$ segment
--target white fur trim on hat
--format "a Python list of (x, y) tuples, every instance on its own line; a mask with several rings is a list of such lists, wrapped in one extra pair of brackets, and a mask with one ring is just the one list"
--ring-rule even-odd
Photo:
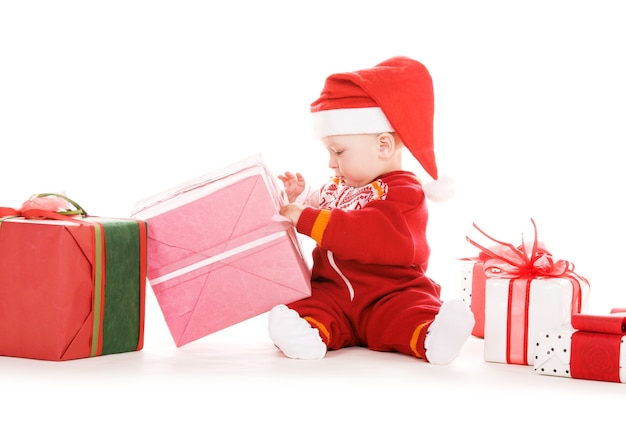
[(353, 108), (326, 110), (312, 113), (313, 123), (313, 132), (316, 139), (336, 135), (361, 134), (374, 133), (393, 132), (394, 131), (380, 107), (369, 107), (367, 108)]

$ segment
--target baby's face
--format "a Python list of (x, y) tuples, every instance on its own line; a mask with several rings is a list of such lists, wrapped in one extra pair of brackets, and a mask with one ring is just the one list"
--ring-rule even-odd
[(359, 187), (367, 184), (374, 180), (381, 172), (381, 164), (377, 134), (358, 134), (356, 135), (336, 135), (323, 138), (321, 140), (329, 154), (329, 167), (334, 170), (335, 175), (342, 177), (347, 185), (354, 187)]

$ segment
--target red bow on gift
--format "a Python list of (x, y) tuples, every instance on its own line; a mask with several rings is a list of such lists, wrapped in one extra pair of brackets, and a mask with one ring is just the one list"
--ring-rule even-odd
[(556, 260), (538, 239), (536, 225), (533, 219), (531, 219), (534, 230), (534, 240), (530, 249), (526, 245), (522, 234), (522, 244), (516, 247), (509, 243), (500, 241), (487, 234), (473, 222), (473, 227), (485, 236), (498, 244), (488, 248), (483, 246), (466, 236), (468, 242), (481, 250), (479, 260), (483, 262), (485, 274), (490, 277), (504, 276), (513, 278), (524, 277), (557, 277), (567, 274), (573, 273), (574, 265), (568, 261), (560, 259)]

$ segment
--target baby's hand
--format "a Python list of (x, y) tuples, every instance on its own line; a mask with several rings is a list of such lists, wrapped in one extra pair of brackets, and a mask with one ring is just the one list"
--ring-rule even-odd
[(299, 173), (292, 173), (288, 171), (282, 175), (278, 175), (278, 179), (282, 181), (289, 203), (294, 202), (299, 195), (305, 190), (306, 183), (303, 176)]
[(280, 209), (280, 214), (288, 218), (294, 226), (296, 226), (302, 212), (305, 207), (303, 205), (295, 203), (291, 203), (286, 205)]

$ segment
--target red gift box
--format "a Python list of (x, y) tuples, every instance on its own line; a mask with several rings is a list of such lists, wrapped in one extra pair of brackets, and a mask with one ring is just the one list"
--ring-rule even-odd
[(626, 332), (626, 309), (613, 309), (609, 316), (599, 316), (579, 314), (572, 317), (572, 324), (576, 331), (572, 336), (572, 349), (573, 355), (570, 361), (572, 377), (576, 378), (617, 382), (625, 381), (620, 375), (622, 369), (625, 365), (621, 354), (621, 350)]
[(133, 216), (146, 220), (150, 227), (148, 242), (148, 278), (175, 343), (180, 346), (268, 311), (275, 305), (294, 301), (310, 295), (310, 270), (302, 254), (295, 230), (286, 218), (279, 215), (283, 197), (260, 156), (254, 156), (137, 203)]
[(146, 256), (146, 222), (130, 219), (113, 219), (83, 215), (71, 216), (45, 211), (20, 212), (9, 208), (0, 208), (0, 355), (36, 359), (59, 361), (141, 350), (143, 346)]
[(485, 302), (485, 291), (486, 277), (483, 262), (470, 259), (464, 259), (462, 263), (461, 299), (470, 309), (474, 316), (475, 323), (471, 333), (474, 337), (484, 338)]
[(535, 371), (540, 374), (621, 383), (626, 382), (626, 351), (624, 347), (626, 340), (626, 309), (616, 308), (608, 315), (575, 314), (572, 318), (573, 330), (551, 331), (540, 334), (537, 338), (537, 355), (535, 363)]

